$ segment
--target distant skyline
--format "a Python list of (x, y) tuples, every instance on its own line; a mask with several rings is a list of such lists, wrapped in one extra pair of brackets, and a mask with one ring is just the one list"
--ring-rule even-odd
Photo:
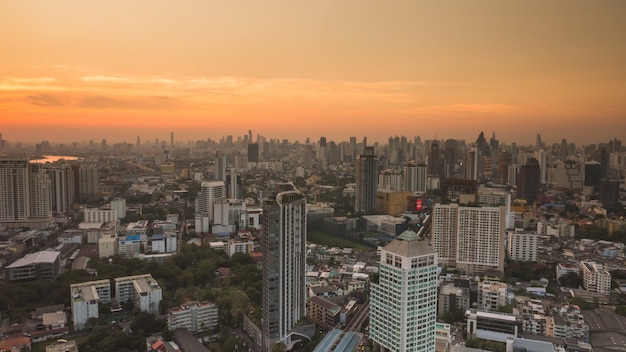
[(482, 130), (488, 139), (494, 131), (499, 140), (533, 145), (538, 132), (547, 143), (559, 143), (562, 137), (571, 142), (588, 144), (626, 138), (626, 47), (623, 36), (626, 31), (626, 1), (614, 0), (595, 2), (576, 0), (532, 1), (381, 1), (359, 0), (303, 2), (268, 0), (263, 2), (190, 0), (183, 3), (115, 0), (105, 2), (25, 0), (0, 2), (0, 72), (0, 132), (5, 140), (30, 142), (101, 141), (134, 143), (136, 138), (169, 140), (169, 132), (174, 132), (177, 140), (195, 140), (244, 135), (250, 129), (267, 137), (302, 141), (326, 136), (330, 140), (347, 140), (349, 136), (368, 137), (368, 141), (385, 143), (390, 136), (475, 140)]

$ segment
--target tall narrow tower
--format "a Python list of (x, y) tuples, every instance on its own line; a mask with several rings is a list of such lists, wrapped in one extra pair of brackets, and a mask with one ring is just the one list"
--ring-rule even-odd
[(287, 344), (291, 343), (292, 329), (306, 314), (306, 285), (305, 281), (306, 271), (306, 197), (292, 184), (278, 184), (276, 193), (264, 201), (263, 208), (263, 233), (261, 241), (263, 250), (263, 319), (262, 323), (263, 343), (262, 351), (270, 351), (273, 345), (279, 342)]
[(28, 166), (28, 160), (24, 159), (6, 159), (0, 158), (0, 222), (7, 222), (24, 221), (29, 215), (29, 189)]
[(355, 209), (357, 212), (370, 213), (376, 210), (376, 199), (378, 184), (378, 160), (373, 147), (365, 147), (364, 153), (358, 156), (356, 162), (356, 186)]
[(371, 284), (370, 329), (371, 338), (383, 351), (404, 352), (430, 352), (435, 350), (435, 337), (437, 298), (437, 252), (421, 239), (413, 231), (406, 231), (381, 250), (379, 269), (379, 282)]

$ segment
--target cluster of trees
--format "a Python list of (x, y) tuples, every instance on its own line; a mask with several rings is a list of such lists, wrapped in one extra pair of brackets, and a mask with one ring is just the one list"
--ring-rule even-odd
[[(58, 304), (70, 305), (69, 285), (75, 283), (126, 276), (150, 273), (159, 283), (163, 291), (163, 298), (160, 310), (163, 315), (169, 309), (189, 300), (214, 301), (218, 307), (220, 329), (241, 326), (245, 312), (258, 309), (261, 303), (262, 273), (248, 254), (239, 253), (228, 258), (224, 252), (213, 251), (209, 246), (183, 245), (180, 252), (162, 264), (154, 261), (143, 261), (139, 259), (126, 259), (121, 256), (114, 256), (110, 262), (108, 258), (94, 258), (89, 261), (89, 266), (97, 275), (93, 275), (84, 270), (67, 271), (54, 281), (37, 281), (17, 284), (0, 281), (0, 304), (2, 318), (10, 318), (12, 322), (18, 322), (25, 318), (28, 313), (42, 306)], [(126, 335), (119, 331), (112, 331), (108, 326), (95, 326), (85, 341), (85, 351), (108, 351), (117, 350), (119, 346), (142, 346), (144, 337), (156, 332), (166, 332), (164, 322), (155, 320), (154, 316), (134, 310), (132, 318), (132, 335)], [(231, 268), (233, 275), (226, 277), (219, 277), (216, 272), (222, 267)]]

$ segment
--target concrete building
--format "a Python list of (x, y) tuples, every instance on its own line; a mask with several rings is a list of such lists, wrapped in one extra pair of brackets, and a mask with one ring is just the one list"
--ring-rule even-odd
[(306, 302), (307, 310), (307, 317), (321, 329), (324, 331), (329, 331), (335, 327), (340, 321), (340, 315), (341, 307), (338, 305), (321, 297), (313, 296)]
[(229, 257), (231, 257), (236, 253), (243, 253), (250, 254), (254, 249), (254, 241), (245, 241), (234, 239), (230, 239), (227, 243), (227, 249), (226, 251)]
[(73, 284), (70, 285), (71, 305), (74, 329), (79, 331), (86, 328), (90, 318), (99, 318), (99, 303), (111, 303), (111, 285), (109, 279)]
[(196, 232), (201, 233), (209, 232), (209, 228), (204, 226), (201, 221), (202, 217), (207, 217), (209, 223), (213, 221), (214, 217), (214, 205), (217, 200), (222, 199), (226, 197), (226, 187), (224, 181), (203, 181), (201, 184), (201, 189), (195, 201), (196, 223)]
[(205, 302), (191, 301), (182, 304), (178, 307), (168, 310), (167, 323), (168, 329), (173, 331), (174, 329), (183, 328), (193, 333), (208, 332), (212, 332), (218, 327), (218, 309), (215, 303), (211, 302)]
[(55, 251), (41, 251), (34, 253), (28, 254), (9, 265), (4, 268), (4, 278), (6, 281), (14, 283), (41, 280), (51, 281), (56, 279), (60, 272), (60, 253)]
[(380, 250), (379, 283), (371, 283), (370, 322), (370, 337), (381, 351), (396, 351), (400, 352), (425, 351), (435, 351), (435, 334), (437, 307), (437, 253), (412, 231), (407, 231)]
[(470, 295), (469, 288), (460, 287), (451, 282), (446, 282), (441, 285), (438, 297), (438, 316), (441, 317), (447, 312), (451, 311), (460, 310), (464, 311), (470, 308)]
[(395, 191), (382, 189), (378, 189), (376, 196), (376, 210), (380, 213), (390, 215), (396, 215), (401, 213), (405, 211), (407, 206), (407, 197), (411, 195), (411, 192), (405, 191)]
[(502, 342), (506, 342), (508, 337), (519, 338), (522, 328), (521, 320), (518, 316), (511, 314), (491, 312), (487, 312), (471, 309), (466, 311), (467, 324), (466, 325), (468, 339), (473, 338), (483, 339), (493, 341)]
[(122, 302), (131, 301), (135, 307), (140, 309), (142, 311), (152, 314), (158, 314), (160, 303), (162, 299), (162, 291), (157, 281), (149, 274), (140, 275), (117, 278), (114, 279), (115, 283), (115, 296), (118, 302)]
[(611, 274), (603, 266), (592, 261), (580, 261), (580, 271), (583, 282), (583, 286), (586, 291), (608, 295), (611, 289)]
[(15, 159), (3, 157), (0, 160), (0, 223), (12, 227), (29, 227), (35, 229), (40, 229), (48, 226), (51, 222), (52, 207), (50, 200), (50, 180), (46, 171), (41, 164), (34, 164), (25, 159)]
[(378, 186), (378, 159), (373, 147), (366, 147), (362, 155), (357, 156), (356, 165), (356, 173), (355, 177), (356, 181), (355, 206), (355, 211), (363, 213), (373, 213), (376, 209), (376, 194)]
[(446, 266), (455, 266), (469, 274), (480, 273), (490, 269), (494, 269), (503, 272), (504, 268), (505, 246), (504, 235), (506, 211), (503, 207), (468, 207), (455, 204), (444, 205), (436, 204), (433, 210), (432, 230), (432, 241), (433, 247), (441, 258), (441, 263)]
[(87, 223), (97, 223), (110, 222), (114, 222), (118, 220), (118, 215), (116, 209), (104, 208), (82, 208), (83, 217), (83, 221)]
[(152, 252), (157, 253), (177, 253), (178, 235), (174, 232), (169, 231), (163, 234), (154, 234), (152, 237)]
[(412, 162), (405, 164), (403, 171), (403, 184), (404, 182), (403, 190), (411, 192), (427, 192), (428, 170), (426, 164), (419, 164)]
[(307, 234), (306, 227), (306, 197), (292, 184), (279, 184), (274, 194), (264, 201), (263, 208), (263, 234), (261, 239), (263, 254), (263, 332), (262, 351), (270, 351), (273, 345), (280, 342), (290, 345), (292, 341), (304, 337), (292, 330), (306, 315), (306, 240)]
[(507, 243), (507, 253), (510, 260), (517, 261), (537, 261), (537, 251), (538, 235), (534, 232), (527, 232), (520, 229), (516, 229), (507, 233), (508, 238)]
[(508, 300), (507, 293), (508, 285), (505, 283), (494, 281), (483, 281), (478, 284), (478, 303), (481, 310), (489, 312), (490, 311), (497, 311), (499, 307), (508, 305)]

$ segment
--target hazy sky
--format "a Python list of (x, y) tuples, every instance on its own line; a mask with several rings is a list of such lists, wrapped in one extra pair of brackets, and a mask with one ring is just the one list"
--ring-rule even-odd
[(519, 1), (400, 1), (334, 0), (308, 1), (170, 0), (43, 1), (0, 1), (0, 133), (9, 141), (109, 140), (134, 142), (136, 137), (167, 139), (172, 131), (178, 139), (202, 139), (245, 134), (249, 130), (271, 137), (297, 139), (325, 137), (341, 141), (352, 135), (384, 142), (391, 135), (475, 139), (481, 130), (507, 141), (533, 142), (538, 132), (548, 143), (566, 139), (586, 143), (602, 142), (614, 137), (626, 140), (626, 1), (531, 0)]

